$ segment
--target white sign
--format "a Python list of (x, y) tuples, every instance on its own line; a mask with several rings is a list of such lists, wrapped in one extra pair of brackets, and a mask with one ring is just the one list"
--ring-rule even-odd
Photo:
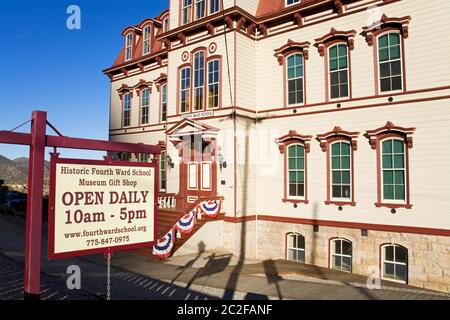
[(182, 115), (181, 118), (183, 120), (187, 119), (190, 120), (196, 119), (209, 117), (213, 117), (214, 115), (214, 111), (201, 111), (203, 112), (199, 112), (188, 114)]
[(156, 165), (148, 163), (116, 163), (108, 161), (98, 161), (59, 159), (52, 159), (49, 207), (49, 258), (57, 258), (128, 249), (152, 245), (156, 240), (155, 214), (157, 209), (156, 204)]

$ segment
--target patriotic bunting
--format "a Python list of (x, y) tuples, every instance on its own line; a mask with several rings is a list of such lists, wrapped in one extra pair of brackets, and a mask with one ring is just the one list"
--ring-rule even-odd
[(157, 242), (153, 249), (153, 254), (157, 256), (162, 259), (166, 259), (170, 257), (171, 254), (175, 244), (175, 229), (173, 229), (167, 233), (166, 236), (159, 240)]
[(203, 214), (211, 218), (216, 218), (220, 212), (221, 208), (221, 201), (205, 201), (200, 203), (200, 209)]
[(180, 220), (179, 220), (175, 226), (175, 229), (179, 231), (180, 233), (185, 234), (190, 234), (195, 226), (196, 222), (196, 214), (197, 212), (196, 207), (195, 209), (190, 212), (190, 213), (186, 215)]

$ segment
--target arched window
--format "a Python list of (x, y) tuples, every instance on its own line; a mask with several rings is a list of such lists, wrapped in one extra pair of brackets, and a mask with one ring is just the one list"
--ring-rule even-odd
[(219, 75), (220, 61), (217, 59), (208, 62), (208, 98), (207, 96), (208, 102), (208, 109), (218, 108), (220, 99), (219, 94), (219, 79), (220, 73)]
[(366, 136), (369, 137), (371, 146), (377, 153), (377, 202), (376, 207), (387, 207), (392, 209), (403, 208), (412, 209), (410, 193), (409, 164), (409, 149), (413, 149), (413, 135), (416, 129), (396, 126), (391, 122), (387, 122), (385, 126), (374, 130), (367, 131)]
[(287, 96), (289, 105), (302, 104), (304, 101), (304, 69), (303, 54), (299, 53), (295, 53), (287, 57), (287, 66), (286, 64), (287, 72)]
[(150, 97), (150, 93), (149, 89), (143, 89), (141, 95), (141, 124), (143, 124), (144, 125), (149, 123), (149, 117)]
[(346, 43), (340, 43), (330, 47), (328, 51), (329, 62), (328, 66), (329, 78), (329, 95), (331, 99), (335, 99), (344, 98), (349, 96), (349, 70), (348, 51), (348, 47)]
[(378, 37), (378, 52), (379, 74), (380, 88), (381, 92), (385, 92), (401, 90), (403, 89), (403, 70), (401, 40), (401, 36), (399, 32), (388, 32)]
[(382, 246), (382, 278), (388, 280), (396, 281), (404, 283), (407, 283), (408, 279), (408, 250), (400, 245), (394, 244), (390, 244)]
[(132, 33), (130, 33), (126, 35), (125, 48), (125, 61), (131, 60), (132, 59), (133, 51), (133, 41), (134, 37)]
[(128, 92), (124, 94), (123, 99), (123, 127), (129, 127), (131, 123), (131, 102), (132, 96), (131, 98), (131, 93)]
[(151, 26), (147, 26), (144, 28), (143, 37), (143, 55), (149, 54), (151, 50)]
[(351, 195), (352, 189), (352, 181), (351, 174), (352, 176), (351, 159), (351, 147), (350, 143), (343, 141), (339, 141), (331, 144), (331, 172), (331, 195), (333, 200), (344, 200), (349, 201), (353, 195)]
[(191, 74), (191, 68), (189, 67), (185, 67), (187, 68), (183, 68), (180, 72), (181, 73), (180, 80), (181, 81), (180, 86), (180, 113), (185, 113), (190, 112), (190, 102)]
[(292, 233), (287, 235), (287, 260), (288, 260), (305, 263), (305, 240), (304, 236), (301, 235), (296, 233)]
[(160, 160), (159, 164), (160, 168), (160, 191), (166, 191), (167, 185), (167, 180), (166, 161), (166, 153), (167, 152), (163, 151), (160, 156)]
[(406, 169), (405, 162), (406, 164), (405, 151), (405, 144), (404, 140), (398, 139), (388, 139), (382, 141), (382, 157), (381, 161), (382, 171), (383, 201), (398, 201), (402, 203), (406, 201)]
[(205, 79), (205, 54), (202, 50), (194, 55), (194, 110), (196, 111), (203, 110), (204, 104)]
[(299, 144), (293, 144), (288, 147), (287, 161), (288, 177), (288, 194), (289, 198), (305, 198), (305, 149), (303, 145)]
[(170, 28), (169, 21), (169, 17), (166, 17), (163, 21), (163, 32), (168, 32)]
[(352, 242), (346, 239), (342, 238), (338, 238), (331, 241), (331, 268), (336, 270), (348, 272), (352, 272)]

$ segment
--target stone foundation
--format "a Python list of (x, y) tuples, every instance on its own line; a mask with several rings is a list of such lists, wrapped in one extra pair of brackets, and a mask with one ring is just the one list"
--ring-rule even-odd
[[(415, 234), (375, 231), (369, 230), (367, 238), (361, 235), (362, 230), (320, 226), (318, 232), (312, 231), (314, 226), (288, 223), (265, 221), (251, 221), (243, 223), (223, 222), (223, 244), (226, 249), (237, 255), (244, 254), (246, 258), (269, 259), (286, 259), (286, 234), (291, 233), (299, 233), (305, 237), (306, 263), (327, 268), (329, 267), (329, 243), (332, 238), (341, 237), (352, 241), (353, 247), (353, 258), (352, 273), (368, 276), (378, 275), (380, 263), (380, 246), (389, 243), (395, 243), (408, 249), (408, 285), (444, 292), (450, 294), (450, 237), (445, 237)], [(240, 239), (244, 240), (244, 247)]]

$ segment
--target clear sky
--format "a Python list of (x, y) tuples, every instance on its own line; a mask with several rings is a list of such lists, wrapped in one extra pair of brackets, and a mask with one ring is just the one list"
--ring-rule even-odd
[[(109, 79), (100, 71), (112, 65), (123, 45), (121, 33), (125, 27), (137, 24), (145, 18), (158, 16), (164, 9), (168, 8), (168, 0), (9, 0), (1, 2), (0, 19), (0, 73), (0, 130), (9, 130), (30, 119), (32, 110), (40, 110), (47, 111), (49, 121), (56, 126), (63, 135), (83, 138), (108, 139), (109, 105)], [(69, 16), (66, 12), (69, 5), (78, 5), (81, 10), (81, 30), (69, 30), (66, 26), (66, 21)], [(11, 159), (28, 155), (28, 148), (0, 144), (0, 154)], [(98, 158), (102, 154), (91, 152), (60, 150), (63, 157), (90, 158)], [(22, 131), (29, 131), (28, 124)]]

